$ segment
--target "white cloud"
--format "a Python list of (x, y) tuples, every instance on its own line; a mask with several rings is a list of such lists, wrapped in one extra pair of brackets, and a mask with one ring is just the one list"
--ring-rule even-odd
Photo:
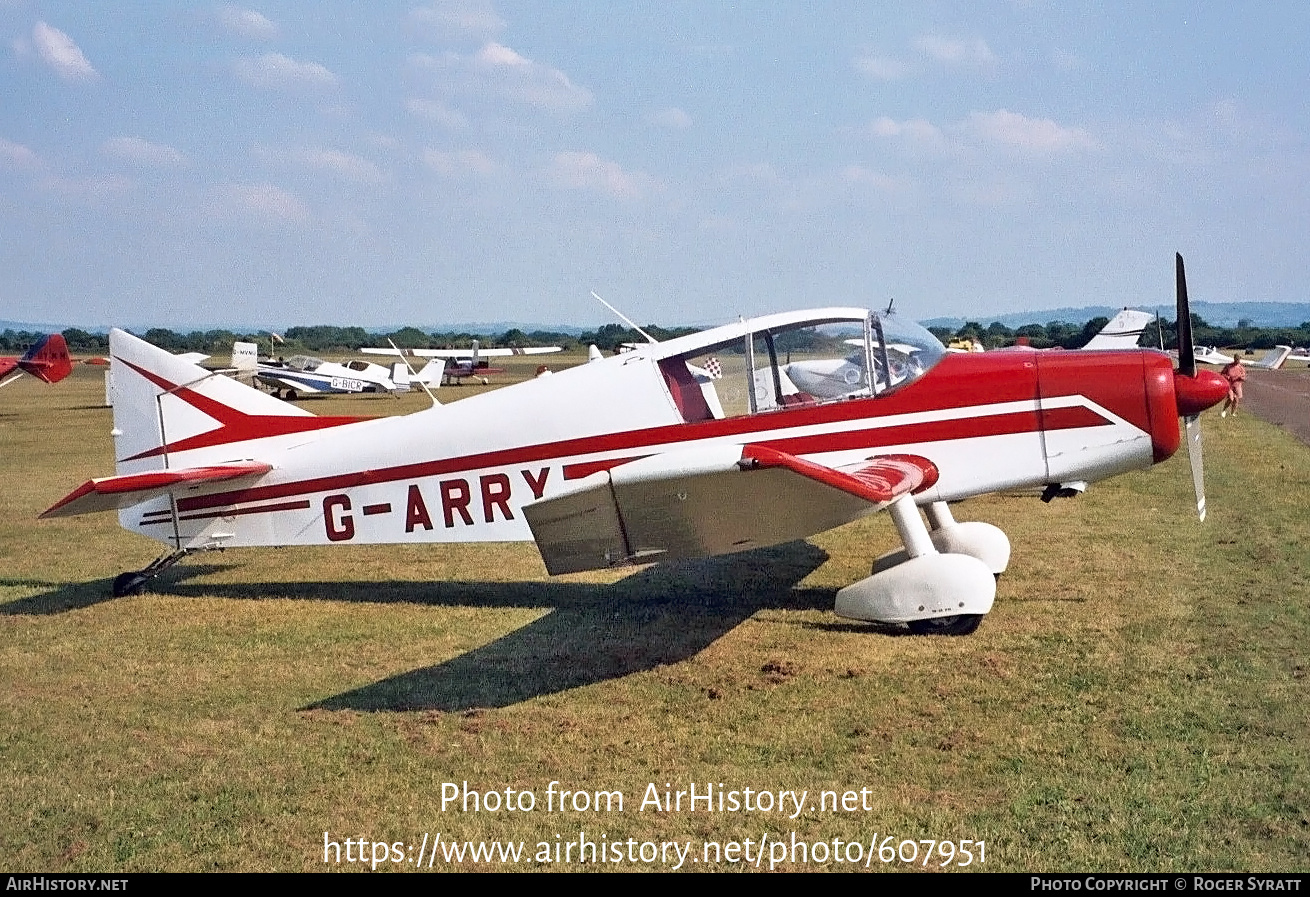
[(523, 69), (527, 69), (532, 66), (532, 62), (508, 47), (494, 42), (487, 42), (477, 55), (477, 61), (485, 66), (495, 67), (502, 66)]
[(883, 116), (869, 123), (868, 134), (877, 138), (902, 140), (920, 147), (934, 146), (956, 152), (989, 145), (1029, 155), (1055, 155), (1099, 148), (1096, 140), (1085, 129), (1063, 126), (1049, 119), (1032, 118), (1003, 109), (992, 112), (973, 112), (964, 120), (942, 128), (923, 118), (899, 121)]
[(879, 191), (888, 192), (897, 192), (905, 189), (906, 185), (903, 181), (857, 164), (853, 164), (845, 167), (840, 173), (841, 180), (849, 185), (871, 187)]
[(996, 66), (996, 58), (984, 40), (980, 39), (968, 40), (953, 39), (935, 35), (926, 35), (919, 38), (915, 43), (916, 48), (934, 60), (951, 65), (963, 65), (987, 68)]
[(304, 149), (293, 154), (295, 159), (310, 167), (329, 172), (348, 179), (366, 183), (379, 183), (385, 180), (383, 173), (373, 162), (358, 156), (337, 150), (325, 149)]
[(873, 120), (868, 129), (872, 135), (885, 138), (904, 138), (910, 141), (923, 144), (940, 142), (942, 135), (940, 129), (923, 118), (903, 121), (896, 121), (886, 116)]
[(95, 79), (99, 76), (97, 72), (73, 40), (65, 33), (42, 21), (34, 25), (32, 37), (38, 54), (43, 61), (58, 73), (61, 78), (70, 81)]
[(411, 21), (420, 26), (433, 29), (445, 35), (466, 35), (470, 34), (485, 35), (498, 32), (504, 28), (506, 23), (495, 11), (491, 3), (484, 0), (447, 0), (412, 10), (410, 14)]
[(435, 171), (447, 177), (457, 177), (465, 174), (490, 175), (495, 169), (495, 164), (487, 155), (477, 150), (441, 151), (429, 148), (424, 151), (424, 162)]
[(573, 189), (593, 190), (620, 198), (631, 199), (639, 198), (654, 186), (653, 180), (645, 174), (626, 172), (616, 163), (587, 152), (561, 152), (554, 156), (548, 173), (550, 180), (558, 186)]
[(78, 178), (50, 177), (41, 180), (39, 186), (43, 189), (67, 197), (84, 200), (97, 200), (109, 197), (117, 197), (128, 193), (134, 185), (130, 179), (116, 174), (111, 176)]
[(437, 57), (422, 55), (411, 56), (411, 63), (438, 73), (438, 89), (492, 95), (552, 111), (567, 111), (591, 105), (593, 98), (591, 92), (575, 84), (560, 70), (534, 62), (506, 46), (495, 42), (487, 42), (476, 54), (466, 55), (450, 52)]
[(346, 180), (372, 184), (380, 183), (386, 180), (384, 174), (373, 162), (358, 156), (335, 149), (312, 147), (302, 147), (276, 150), (257, 146), (252, 153), (260, 160), (323, 172)]
[(1034, 154), (1062, 153), (1095, 148), (1097, 143), (1086, 130), (1062, 126), (1049, 119), (1030, 118), (1021, 114), (1002, 109), (994, 112), (972, 112), (962, 127), (966, 131), (987, 142)]
[(684, 130), (691, 127), (693, 123), (691, 116), (682, 109), (675, 107), (667, 107), (651, 114), (649, 118), (650, 122), (660, 127), (676, 130)]
[(102, 151), (109, 155), (138, 164), (154, 166), (172, 166), (185, 164), (187, 160), (183, 154), (171, 146), (152, 143), (141, 138), (127, 136), (108, 139), (102, 146)]
[(24, 169), (34, 169), (40, 166), (40, 159), (35, 152), (23, 145), (0, 138), (0, 167)]
[(249, 57), (236, 60), (233, 65), (234, 72), (241, 79), (254, 86), (267, 89), (316, 88), (332, 86), (337, 82), (337, 77), (325, 67), (317, 63), (298, 61), (279, 53), (270, 53), (257, 57)]
[(904, 77), (909, 71), (909, 67), (904, 63), (893, 58), (876, 56), (860, 56), (853, 61), (853, 65), (856, 71), (878, 80), (888, 81), (897, 80)]
[(438, 101), (424, 98), (411, 98), (406, 100), (405, 105), (406, 110), (415, 116), (429, 120), (449, 129), (459, 129), (466, 128), (469, 124), (469, 118), (461, 112), (450, 108)]
[(234, 6), (223, 6), (217, 11), (218, 22), (228, 31), (239, 36), (254, 40), (270, 40), (278, 36), (278, 26), (259, 12)]
[(293, 194), (271, 184), (258, 184), (235, 184), (216, 188), (217, 211), (223, 214), (252, 218), (261, 223), (272, 221), (299, 222), (309, 220), (309, 211), (302, 201)]

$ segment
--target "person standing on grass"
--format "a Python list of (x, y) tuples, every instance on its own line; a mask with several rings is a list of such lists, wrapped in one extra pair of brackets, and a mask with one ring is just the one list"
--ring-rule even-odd
[(1243, 396), (1243, 384), (1246, 377), (1246, 371), (1240, 355), (1235, 355), (1234, 360), (1222, 368), (1222, 374), (1227, 380), (1229, 384), (1229, 391), (1220, 416), (1225, 418), (1231, 410), (1235, 416)]

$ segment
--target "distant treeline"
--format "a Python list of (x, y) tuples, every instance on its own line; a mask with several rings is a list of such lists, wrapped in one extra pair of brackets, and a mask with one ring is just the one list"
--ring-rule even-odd
[[(938, 327), (930, 328), (931, 332), (945, 343), (954, 340), (976, 340), (988, 349), (1014, 345), (1022, 337), (1035, 348), (1061, 347), (1068, 349), (1080, 348), (1108, 324), (1110, 318), (1102, 316), (1092, 319), (1081, 325), (1057, 320), (1046, 324), (1029, 324), (1011, 328), (996, 322), (986, 325), (976, 322), (967, 322), (957, 330)], [(1263, 328), (1252, 326), (1249, 321), (1239, 321), (1236, 328), (1223, 328), (1210, 325), (1194, 312), (1191, 316), (1194, 345), (1200, 345), (1259, 350), (1268, 349), (1280, 344), (1295, 346), (1310, 345), (1310, 322), (1303, 322), (1298, 328)], [(1161, 344), (1161, 330), (1163, 330), (1163, 346), (1167, 349), (1177, 348), (1177, 334), (1176, 321), (1161, 319), (1159, 328), (1155, 322), (1149, 323), (1139, 342), (1141, 346), (1158, 348)]]
[[(233, 341), (258, 342), (262, 351), (277, 354), (354, 352), (365, 346), (386, 346), (391, 339), (400, 348), (470, 348), (475, 339), (483, 347), (563, 346), (566, 350), (596, 345), (610, 352), (623, 342), (647, 342), (638, 331), (607, 323), (596, 330), (577, 335), (546, 331), (525, 332), (517, 328), (495, 334), (459, 331), (426, 333), (411, 326), (386, 334), (372, 333), (360, 327), (341, 327), (324, 325), (292, 327), (275, 337), (267, 332), (243, 333), (222, 329), (181, 333), (163, 328), (152, 328), (136, 335), (171, 352), (202, 352), (214, 355), (230, 353)], [(105, 354), (108, 350), (108, 335), (71, 328), (61, 331), (71, 351), (80, 354)], [(0, 333), (0, 351), (9, 354), (20, 353), (43, 336), (43, 332), (7, 329)], [(646, 332), (661, 341), (696, 332), (698, 328), (666, 328), (651, 324), (645, 327)]]
[[(516, 328), (497, 334), (479, 334), (460, 331), (426, 333), (410, 326), (388, 334), (376, 334), (359, 327), (305, 326), (290, 327), (275, 340), (269, 333), (239, 333), (222, 329), (182, 333), (155, 327), (137, 335), (171, 352), (202, 352), (213, 355), (229, 354), (233, 341), (258, 342), (262, 351), (280, 355), (350, 353), (366, 346), (386, 346), (389, 339), (402, 348), (469, 348), (475, 339), (484, 347), (523, 347), (557, 345), (571, 350), (593, 345), (610, 352), (623, 343), (642, 343), (647, 340), (637, 331), (614, 324), (607, 324), (578, 336), (548, 331), (525, 332)], [(1072, 349), (1083, 346), (1108, 323), (1108, 317), (1097, 317), (1081, 325), (1060, 321), (1011, 328), (999, 323), (967, 322), (957, 330), (938, 327), (929, 329), (946, 344), (953, 340), (976, 340), (989, 349), (1012, 345), (1024, 337), (1034, 348), (1062, 347)], [(1194, 344), (1260, 350), (1283, 344), (1294, 346), (1310, 346), (1310, 321), (1295, 328), (1258, 328), (1243, 320), (1234, 328), (1214, 327), (1192, 314)], [(105, 354), (108, 350), (108, 335), (72, 328), (61, 331), (72, 352), (82, 354)], [(0, 333), (0, 353), (19, 354), (45, 334), (7, 329)], [(651, 324), (643, 328), (659, 341), (697, 332), (697, 328), (666, 328)], [(1164, 347), (1176, 348), (1176, 323), (1164, 319), (1162, 323)], [(1148, 326), (1139, 344), (1158, 348), (1161, 337), (1154, 322)], [(805, 348), (798, 344), (787, 348)]]

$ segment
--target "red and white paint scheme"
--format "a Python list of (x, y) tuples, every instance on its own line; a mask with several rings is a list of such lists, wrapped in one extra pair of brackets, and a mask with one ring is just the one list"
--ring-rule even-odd
[(24, 372), (46, 383), (54, 384), (67, 377), (72, 372), (72, 364), (64, 337), (60, 334), (56, 333), (43, 336), (21, 357), (8, 357), (0, 358), (0, 388), (19, 379)]
[[(320, 417), (192, 365), (121, 331), (114, 331), (116, 476), (87, 482), (44, 513), (47, 517), (118, 509), (122, 526), (167, 544), (171, 551), (148, 569), (120, 575), (114, 591), (129, 593), (184, 554), (205, 549), (262, 546), (533, 540), (552, 574), (735, 552), (804, 538), (888, 508), (905, 548), (878, 560), (873, 575), (839, 592), (836, 611), (857, 619), (909, 624), (918, 632), (970, 633), (993, 605), (996, 578), (1009, 562), (1009, 542), (1000, 530), (986, 523), (956, 523), (946, 503), (998, 490), (1037, 488), (1053, 494), (1167, 459), (1180, 446), (1179, 415), (1193, 416), (1226, 396), (1226, 383), (1212, 372), (1175, 372), (1169, 357), (1155, 351), (951, 354), (919, 326), (851, 307), (772, 314), (660, 343), (406, 416), (371, 419)], [(862, 339), (865, 393), (824, 401), (788, 382), (784, 348), (813, 338), (816, 328)], [(884, 345), (913, 344), (912, 363), (890, 363)], [(721, 377), (704, 374), (710, 358), (716, 359)], [(850, 351), (834, 338), (839, 358)]]

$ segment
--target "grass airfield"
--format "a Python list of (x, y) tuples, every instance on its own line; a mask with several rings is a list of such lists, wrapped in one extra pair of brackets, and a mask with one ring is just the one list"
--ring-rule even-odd
[[(368, 869), (345, 861), (345, 839), (402, 844), (405, 862), (383, 861), (378, 869), (411, 869), (422, 839), (525, 841), (522, 869), (579, 869), (552, 852), (568, 841), (692, 842), (685, 868), (704, 869), (702, 842), (788, 841), (985, 840), (985, 871), (1292, 871), (1310, 866), (1310, 449), (1253, 417), (1203, 418), (1210, 520), (1194, 520), (1186, 458), (1097, 485), (1075, 501), (993, 495), (956, 507), (956, 516), (999, 524), (1015, 546), (994, 610), (970, 638), (925, 638), (834, 617), (833, 596), (897, 541), (889, 521), (876, 516), (803, 543), (691, 564), (549, 578), (532, 544), (239, 550), (191, 557), (134, 598), (109, 598), (112, 577), (150, 562), (161, 546), (120, 530), (113, 515), (36, 522), (35, 515), (89, 477), (112, 473), (111, 412), (102, 407), (102, 369), (83, 366), (55, 388), (28, 380), (0, 391), (0, 714), (0, 848), (11, 870), (74, 871)], [(641, 809), (650, 783), (660, 792), (703, 788), (809, 791), (804, 812)], [(463, 812), (442, 804), (443, 782), (483, 791), (531, 790), (534, 811)], [(340, 397), (305, 402), (316, 413), (388, 414), (425, 407), (423, 397)], [(549, 786), (624, 794), (624, 811), (546, 809)], [(818, 808), (823, 790), (865, 792), (858, 810)], [(831, 854), (776, 868), (851, 870)], [(623, 860), (599, 869), (666, 869), (674, 862)], [(439, 856), (431, 869), (506, 868)], [(925, 868), (920, 845), (914, 863), (872, 861), (871, 869)], [(324, 834), (342, 846), (342, 863), (324, 863)], [(443, 402), (483, 390), (472, 385), (439, 391)], [(755, 868), (753, 862), (723, 860), (709, 869)], [(534, 359), (500, 381), (531, 375)], [(926, 869), (956, 868), (935, 853)]]

